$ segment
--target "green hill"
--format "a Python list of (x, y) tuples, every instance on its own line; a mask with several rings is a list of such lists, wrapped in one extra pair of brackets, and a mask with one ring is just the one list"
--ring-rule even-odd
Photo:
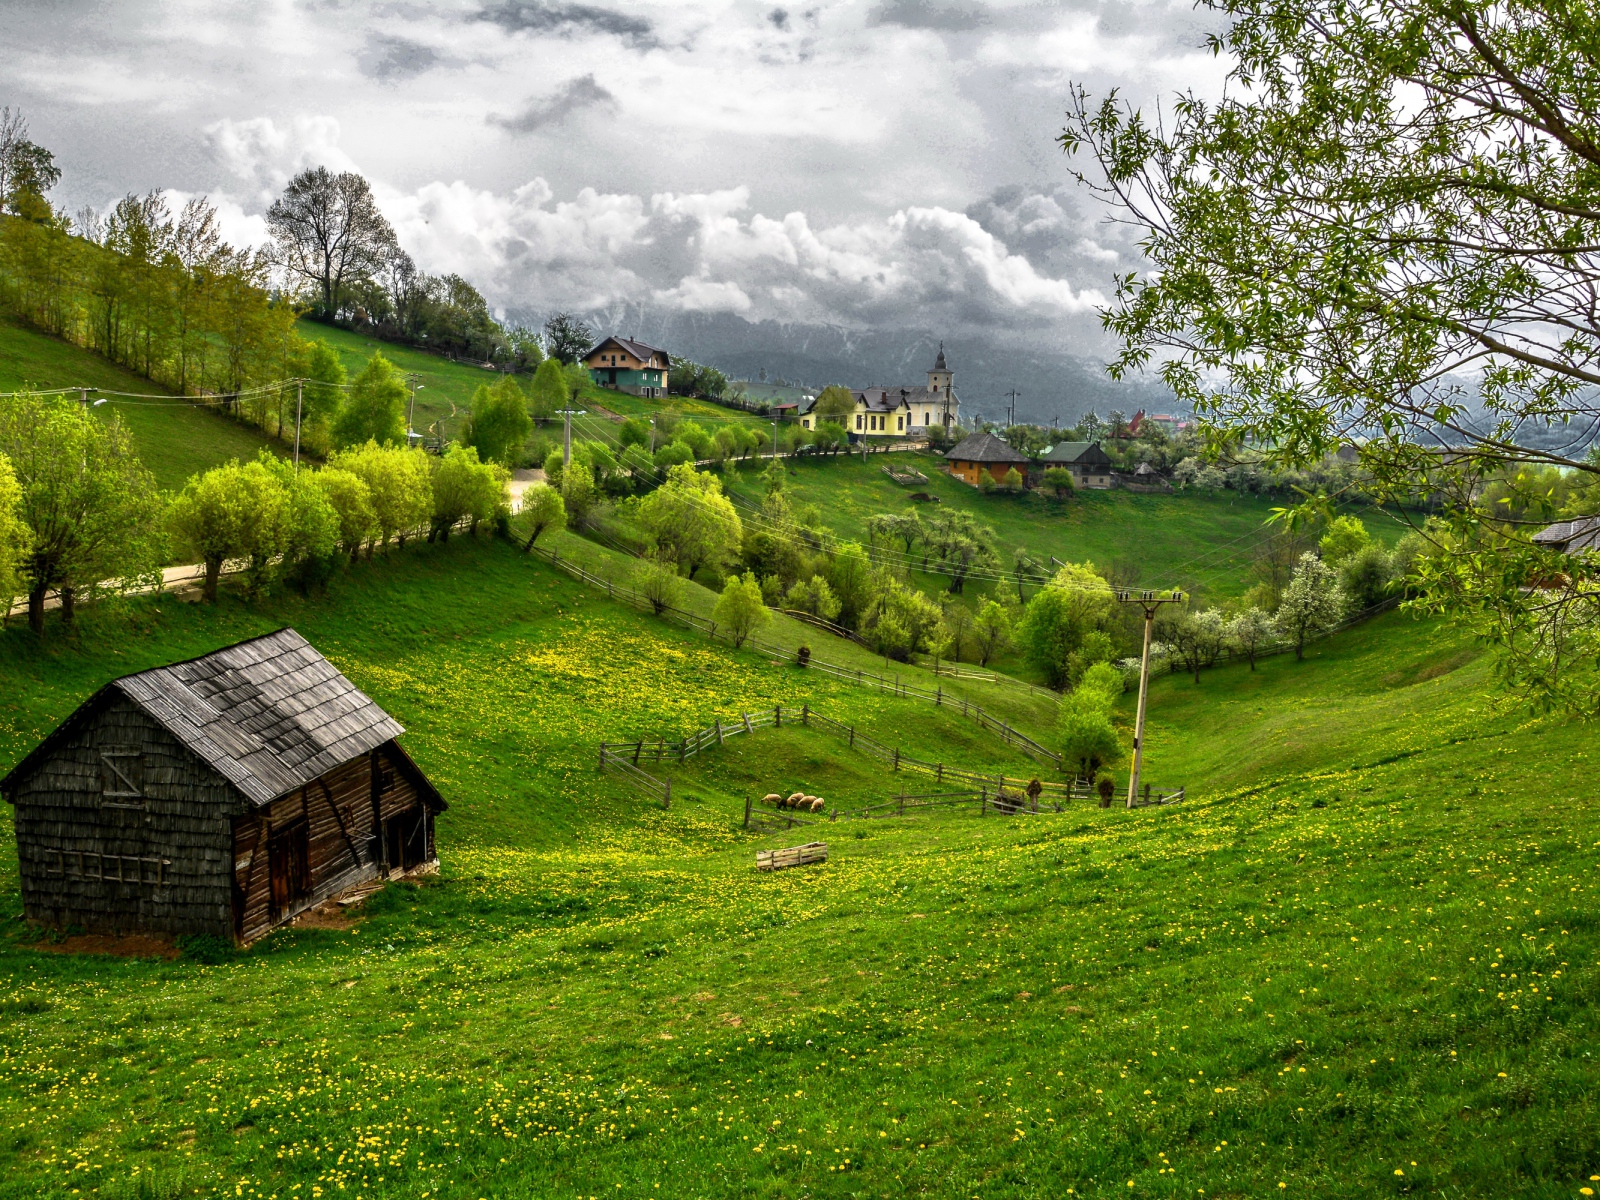
[[(670, 812), (594, 770), (600, 738), (669, 737), (767, 706), (809, 704), (892, 744), (1007, 765), (956, 713), (724, 649), (621, 607), (513, 548), (458, 539), (357, 566), (322, 598), (203, 608), (162, 599), (85, 612), (81, 638), (38, 645), (19, 629), (0, 634), (0, 766), (11, 763), (106, 678), (292, 623), (409, 728), (405, 743), (452, 803), (439, 822), (442, 875), (382, 892), (350, 928), (284, 930), (248, 951), (167, 961), (56, 954), (22, 924), (9, 820), (0, 832), (0, 1127), (7, 1168), (0, 1195), (569, 1195), (801, 1196), (1574, 1195), (1600, 1167), (1600, 1121), (1592, 1067), (1600, 942), (1593, 901), (1597, 813), (1586, 727), (1499, 710), (1482, 698), (1483, 667), (1462, 643), (1396, 615), (1313, 647), (1306, 657), (1159, 681), (1152, 698), (1151, 774), (1189, 784), (1184, 805), (1003, 818), (959, 812), (833, 823), (763, 839), (738, 832), (743, 797), (775, 780), (856, 799), (894, 794), (907, 778), (851, 752), (844, 738), (792, 728), (745, 735), (677, 767)], [(754, 848), (826, 839), (827, 864), (769, 875), (751, 870)]]
[(287, 449), (250, 427), (198, 407), (91, 352), (30, 330), (0, 321), (0, 393), (30, 388), (87, 387), (148, 397), (143, 399), (113, 398), (94, 410), (105, 417), (115, 412), (127, 423), (143, 460), (163, 489), (178, 490), (190, 475), (234, 458), (251, 459), (265, 446), (283, 454)]

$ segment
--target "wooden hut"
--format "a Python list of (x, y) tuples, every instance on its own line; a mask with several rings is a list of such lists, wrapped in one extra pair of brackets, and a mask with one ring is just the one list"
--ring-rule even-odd
[(447, 805), (396, 740), (404, 729), (290, 628), (191, 660), (116, 679), (81, 705), (0, 782), (0, 793), (13, 805), (24, 908), (28, 917), (45, 924), (101, 932), (209, 934), (247, 943), (306, 909), (359, 883), (436, 865), (433, 819)]

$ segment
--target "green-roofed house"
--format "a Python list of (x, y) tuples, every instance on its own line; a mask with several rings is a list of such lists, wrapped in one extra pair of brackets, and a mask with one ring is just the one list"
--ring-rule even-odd
[(1072, 473), (1075, 485), (1080, 488), (1108, 489), (1113, 486), (1112, 463), (1098, 441), (1088, 442), (1059, 442), (1045, 452), (1039, 461), (1041, 468), (1065, 467)]

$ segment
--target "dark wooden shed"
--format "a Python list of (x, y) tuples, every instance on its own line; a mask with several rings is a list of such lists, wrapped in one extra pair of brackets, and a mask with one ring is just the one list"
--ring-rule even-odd
[(44, 924), (92, 931), (216, 935), (247, 943), (306, 909), (361, 882), (437, 866), (433, 818), (447, 805), (396, 739), (404, 729), (290, 628), (197, 658), (114, 680), (85, 702), (0, 782), (0, 792), (13, 805), (25, 915)]

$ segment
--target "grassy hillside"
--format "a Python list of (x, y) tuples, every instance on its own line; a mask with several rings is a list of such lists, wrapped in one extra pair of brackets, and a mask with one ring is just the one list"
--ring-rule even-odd
[(9, 823), (0, 833), (0, 1100), (1, 1196), (674, 1195), (1194, 1196), (1447, 1194), (1453, 1197), (1570, 1196), (1600, 1169), (1600, 1110), (1592, 1061), (1600, 951), (1592, 882), (1600, 834), (1587, 728), (1496, 711), (1479, 697), (1480, 666), (1460, 644), (1394, 617), (1318, 647), (1304, 662), (1210, 671), (1199, 688), (1164, 679), (1152, 699), (1151, 767), (1191, 785), (1186, 806), (1005, 819), (958, 814), (827, 825), (828, 864), (769, 876), (751, 870), (752, 849), (794, 840), (738, 834), (741, 795), (771, 779), (862, 797), (900, 784), (829, 737), (788, 729), (743, 738), (676, 771), (677, 804), (664, 813), (593, 769), (599, 737), (670, 736), (760, 705), (811, 703), (890, 741), (943, 746), (954, 760), (999, 759), (950, 713), (709, 646), (612, 604), (507, 547), (458, 541), (358, 567), (323, 599), (207, 610), (166, 599), (88, 612), (82, 638), (37, 646), (16, 629), (0, 638), (0, 764), (9, 764), (105, 678), (291, 622), (404, 722), (408, 745), (453, 805), (440, 821), (441, 877), (385, 890), (351, 928), (286, 930), (241, 956), (171, 962), (50, 954), (21, 923)]
[[(1251, 587), (1251, 553), (1263, 534), (1263, 524), (1281, 500), (1227, 494), (1137, 494), (1125, 491), (1081, 491), (1063, 503), (1038, 492), (1015, 495), (982, 493), (942, 472), (942, 460), (930, 454), (871, 455), (864, 465), (858, 457), (801, 458), (792, 464), (791, 485), (795, 502), (816, 504), (828, 526), (843, 536), (864, 538), (863, 521), (874, 513), (906, 511), (913, 506), (908, 494), (921, 490), (940, 498), (941, 506), (967, 510), (994, 529), (1006, 566), (1015, 547), (1024, 547), (1042, 560), (1051, 554), (1064, 561), (1090, 560), (1103, 570), (1111, 567), (1149, 586), (1181, 586), (1210, 602), (1239, 595)], [(1375, 538), (1391, 545), (1405, 529), (1397, 520), (1376, 509), (1362, 514)], [(885, 464), (922, 470), (930, 482), (906, 488), (895, 483), (881, 471)], [(743, 493), (751, 503), (759, 501), (759, 481), (752, 476)], [(926, 515), (933, 505), (916, 505)]]
[(0, 321), (0, 393), (30, 388), (88, 387), (156, 397), (151, 399), (111, 399), (93, 411), (106, 418), (114, 411), (127, 423), (143, 460), (162, 488), (177, 490), (190, 475), (234, 458), (251, 459), (266, 445), (281, 453), (285, 449), (254, 429), (192, 405), (178, 397), (167, 397), (163, 388), (88, 351), (30, 330)]

